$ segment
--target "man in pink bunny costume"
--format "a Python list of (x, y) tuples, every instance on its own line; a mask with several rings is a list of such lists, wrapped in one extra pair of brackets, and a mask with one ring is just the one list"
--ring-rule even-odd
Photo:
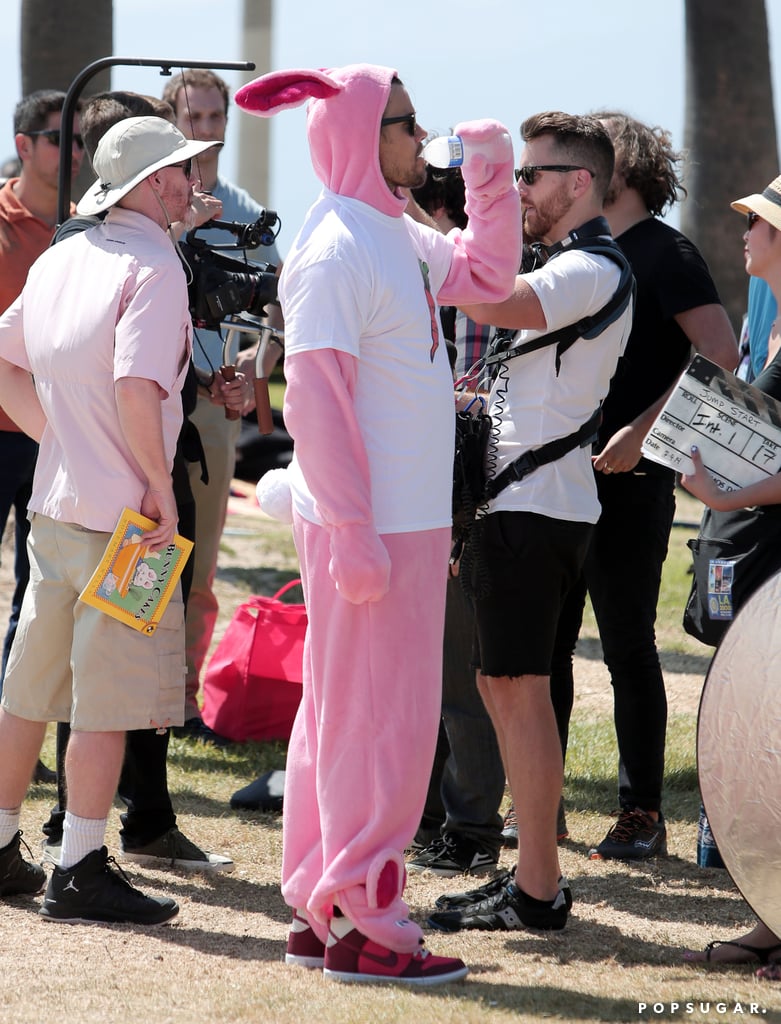
[[(296, 444), (290, 473), (295, 535), (309, 617), (302, 703), (289, 744), (284, 811), (283, 896), (294, 911), (286, 961), (316, 967), (341, 980), (436, 984), (465, 976), (461, 960), (430, 955), (401, 895), (405, 880), (403, 851), (415, 832), (423, 806), (440, 716), (442, 636), (450, 533), (454, 400), (445, 344), (439, 333), (437, 305), (501, 300), (511, 292), (520, 261), (520, 209), (512, 178), (512, 146), (507, 139), (504, 158), (492, 164), (475, 155), (464, 164), (469, 229), (444, 236), (405, 217), (406, 189), (423, 183), (422, 128), (418, 125), (410, 97), (393, 69), (366, 64), (325, 71), (285, 71), (264, 76), (236, 92), (237, 106), (264, 117), (308, 100), (307, 131), (314, 168), (324, 187), (289, 252), (278, 290), (286, 324), (286, 424)], [(494, 140), (507, 130), (493, 120), (464, 123), (455, 129), (466, 141)]]

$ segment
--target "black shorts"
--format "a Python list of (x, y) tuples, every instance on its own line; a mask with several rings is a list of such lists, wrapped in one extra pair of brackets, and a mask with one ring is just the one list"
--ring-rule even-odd
[(565, 597), (580, 575), (593, 530), (593, 524), (555, 519), (534, 513), (501, 511), (490, 514), (477, 524), (474, 534), (474, 573), (485, 575), (489, 593), (475, 599), (476, 631), (472, 663), (487, 676), (549, 675), (559, 617)]

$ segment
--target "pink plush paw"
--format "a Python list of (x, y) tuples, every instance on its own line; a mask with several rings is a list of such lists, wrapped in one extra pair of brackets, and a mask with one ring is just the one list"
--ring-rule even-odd
[(487, 197), (499, 195), (514, 185), (512, 171), (514, 164), (514, 157), (511, 137), (506, 127), (497, 121), (484, 119), (460, 123), (454, 130), (464, 141), (467, 151), (473, 153), (465, 160), (462, 171), (467, 188), (474, 194)]
[(380, 601), (389, 590), (391, 565), (387, 550), (373, 527), (363, 524), (351, 524), (339, 527), (330, 527), (330, 546), (331, 556), (329, 572), (336, 585), (338, 591), (349, 603), (358, 604)]

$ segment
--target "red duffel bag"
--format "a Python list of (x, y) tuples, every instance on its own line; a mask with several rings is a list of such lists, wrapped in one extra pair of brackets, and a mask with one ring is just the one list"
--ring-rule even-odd
[(295, 580), (282, 587), (273, 597), (253, 595), (239, 606), (209, 662), (204, 676), (202, 717), (205, 723), (217, 733), (234, 741), (288, 739), (302, 693), (302, 673), (304, 641), (307, 624), (305, 604), (288, 604), (278, 599), (301, 582)]

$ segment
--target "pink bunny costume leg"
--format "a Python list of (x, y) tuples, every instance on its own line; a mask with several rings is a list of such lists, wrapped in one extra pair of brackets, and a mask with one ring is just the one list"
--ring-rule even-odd
[[(284, 808), (283, 895), (321, 932), (337, 908), (368, 939), (399, 953), (416, 951), (422, 937), (402, 898), (405, 877), (403, 851), (419, 824), (433, 756), (441, 707), (441, 666), (452, 481), (452, 382), (431, 316), (434, 301), (499, 301), (511, 292), (520, 259), (520, 206), (512, 182), (512, 146), (497, 166), (471, 159), (463, 170), (474, 229), (448, 239), (403, 217), (408, 201), (399, 184), (391, 188), (380, 158), (379, 137), (396, 76), (393, 68), (362, 64), (327, 70), (301, 69), (270, 73), (236, 91), (236, 105), (260, 117), (307, 102), (307, 130), (313, 166), (325, 188), (293, 245), (280, 281), (280, 299), (285, 316), (287, 389), (284, 416), (296, 446), (291, 475), (295, 535), (309, 615), (302, 702), (289, 745)], [(460, 125), (466, 137), (480, 139), (506, 131), (495, 121)]]
[(338, 593), (328, 570), (331, 555), (327, 530), (295, 516), (293, 523), (309, 617), (304, 669), (304, 695), (288, 749), (284, 815), (283, 894), (288, 905), (305, 908), (311, 918), (325, 925), (335, 904), (368, 938), (398, 952), (414, 952), (423, 936), (401, 896), (405, 878), (402, 853), (418, 826), (427, 788), (441, 706), (441, 665), (445, 587), (451, 531), (443, 529), (383, 536), (393, 567), (389, 592), (379, 601), (353, 605)]

